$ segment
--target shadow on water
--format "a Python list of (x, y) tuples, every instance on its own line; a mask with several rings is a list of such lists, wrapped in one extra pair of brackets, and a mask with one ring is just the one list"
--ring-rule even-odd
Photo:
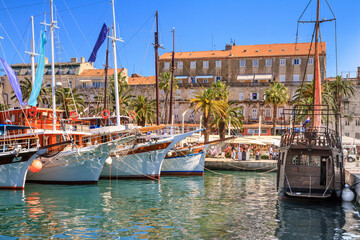
[(160, 181), (116, 180), (102, 180), (96, 185), (78, 186), (27, 184), (24, 191), (0, 191), (0, 238), (32, 238), (37, 239), (62, 238), (139, 239), (299, 239), (324, 239), (355, 238), (360, 235), (359, 216), (352, 206), (304, 205), (278, 201), (275, 184), (276, 174), (268, 174), (237, 172), (224, 172), (212, 173), (206, 172), (204, 177), (162, 177)]

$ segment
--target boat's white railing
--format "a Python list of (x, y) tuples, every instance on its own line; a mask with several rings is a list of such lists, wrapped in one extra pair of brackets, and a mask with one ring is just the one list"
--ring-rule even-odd
[(2, 137), (1, 139), (0, 137), (0, 145), (1, 147), (0, 152), (16, 151), (20, 152), (19, 151), (23, 149), (37, 148), (39, 143), (38, 142), (38, 138), (36, 137), (16, 138), (11, 138), (5, 137), (7, 138)]

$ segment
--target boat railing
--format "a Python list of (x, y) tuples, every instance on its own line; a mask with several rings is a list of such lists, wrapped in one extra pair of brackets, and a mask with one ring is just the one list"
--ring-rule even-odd
[(38, 146), (38, 137), (27, 137), (25, 138), (0, 138), (0, 152), (17, 151), (18, 154), (22, 149), (26, 149), (37, 148)]
[(318, 128), (308, 128), (301, 130), (290, 129), (282, 135), (281, 140), (280, 146), (282, 147), (289, 146), (293, 144), (301, 145), (302, 144), (308, 146), (326, 146), (334, 148), (338, 148), (341, 149), (341, 142), (339, 137), (336, 132), (332, 130), (325, 127)]

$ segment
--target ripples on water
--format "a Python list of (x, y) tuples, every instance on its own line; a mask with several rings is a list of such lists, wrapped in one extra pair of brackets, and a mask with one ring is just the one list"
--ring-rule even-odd
[(206, 172), (204, 177), (162, 177), (160, 183), (152, 181), (114, 181), (101, 180), (98, 185), (82, 186), (73, 186), (26, 184), (26, 191), (0, 191), (0, 238), (31, 238), (38, 239), (59, 238), (148, 239), (287, 239), (352, 239), (360, 236), (360, 224), (359, 215), (351, 205), (334, 204), (330, 205), (319, 204), (313, 205), (279, 201), (276, 193), (275, 182), (275, 174), (268, 174), (237, 172), (222, 172), (218, 174)]

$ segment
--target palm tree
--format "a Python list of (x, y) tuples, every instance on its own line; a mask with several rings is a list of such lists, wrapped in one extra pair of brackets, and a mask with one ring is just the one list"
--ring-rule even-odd
[(273, 82), (270, 86), (269, 88), (265, 89), (265, 102), (273, 105), (273, 135), (276, 135), (276, 126), (277, 112), (277, 108), (279, 105), (283, 105), (287, 103), (288, 97), (288, 93), (287, 89), (283, 84), (275, 82)]
[(201, 111), (203, 115), (203, 125), (205, 129), (204, 136), (204, 141), (207, 142), (209, 141), (209, 137), (211, 128), (211, 117), (225, 115), (226, 110), (228, 107), (226, 102), (225, 101), (216, 99), (217, 94), (216, 96), (214, 89), (212, 88), (208, 88), (210, 89), (205, 89), (200, 93), (197, 94), (194, 98), (190, 99), (190, 107), (188, 108), (194, 108), (194, 112), (196, 112)]
[[(169, 103), (171, 100), (170, 101), (169, 96), (171, 89), (171, 73), (167, 72), (163, 73), (161, 73), (159, 80), (159, 89), (164, 91), (165, 98), (164, 101), (164, 116), (165, 124), (169, 123), (168, 122), (168, 117)], [(174, 76), (173, 87), (173, 91), (177, 90), (178, 88), (177, 80)]]
[(153, 100), (148, 100), (148, 98), (141, 95), (138, 96), (138, 97), (133, 103), (134, 110), (136, 114), (136, 120), (138, 124), (139, 125), (144, 126), (148, 123), (152, 123), (155, 121), (156, 117), (156, 102)]
[[(215, 124), (217, 126), (220, 139), (224, 139), (225, 137), (226, 130), (227, 126), (228, 123), (236, 129), (242, 129), (243, 123), (242, 118), (243, 120), (242, 109), (243, 108), (235, 106), (236, 102), (229, 102), (226, 106), (225, 113), (222, 115), (216, 115), (211, 125)], [(230, 129), (227, 130), (230, 131)]]
[(338, 113), (342, 114), (342, 109), (341, 104), (343, 100), (344, 97), (349, 97), (354, 96), (355, 93), (354, 86), (353, 82), (349, 81), (345, 81), (341, 79), (341, 76), (337, 76), (335, 80), (327, 82), (325, 85), (327, 87), (327, 91), (332, 97), (335, 100), (336, 104), (334, 104)]
[(228, 101), (229, 93), (228, 87), (225, 82), (219, 81), (215, 82), (214, 82), (211, 87), (213, 88), (216, 98), (224, 101)]
[[(22, 79), (20, 82), (20, 86), (23, 98), (23, 101), (28, 101), (29, 97), (30, 98), (32, 90), (32, 82), (29, 78), (25, 77), (23, 81)], [(38, 103), (49, 104), (49, 88), (45, 87), (45, 86), (44, 82), (41, 87), (39, 95), (37, 99), (37, 101)], [(12, 91), (12, 95), (11, 100), (15, 99), (16, 97), (16, 95), (14, 93), (14, 91)]]
[(56, 93), (57, 109), (60, 109), (65, 110), (65, 114), (66, 118), (70, 118), (70, 112), (76, 110), (79, 112), (82, 112), (84, 107), (84, 101), (82, 96), (76, 92), (76, 88), (73, 89), (69, 88), (65, 88), (61, 87), (56, 90)]

